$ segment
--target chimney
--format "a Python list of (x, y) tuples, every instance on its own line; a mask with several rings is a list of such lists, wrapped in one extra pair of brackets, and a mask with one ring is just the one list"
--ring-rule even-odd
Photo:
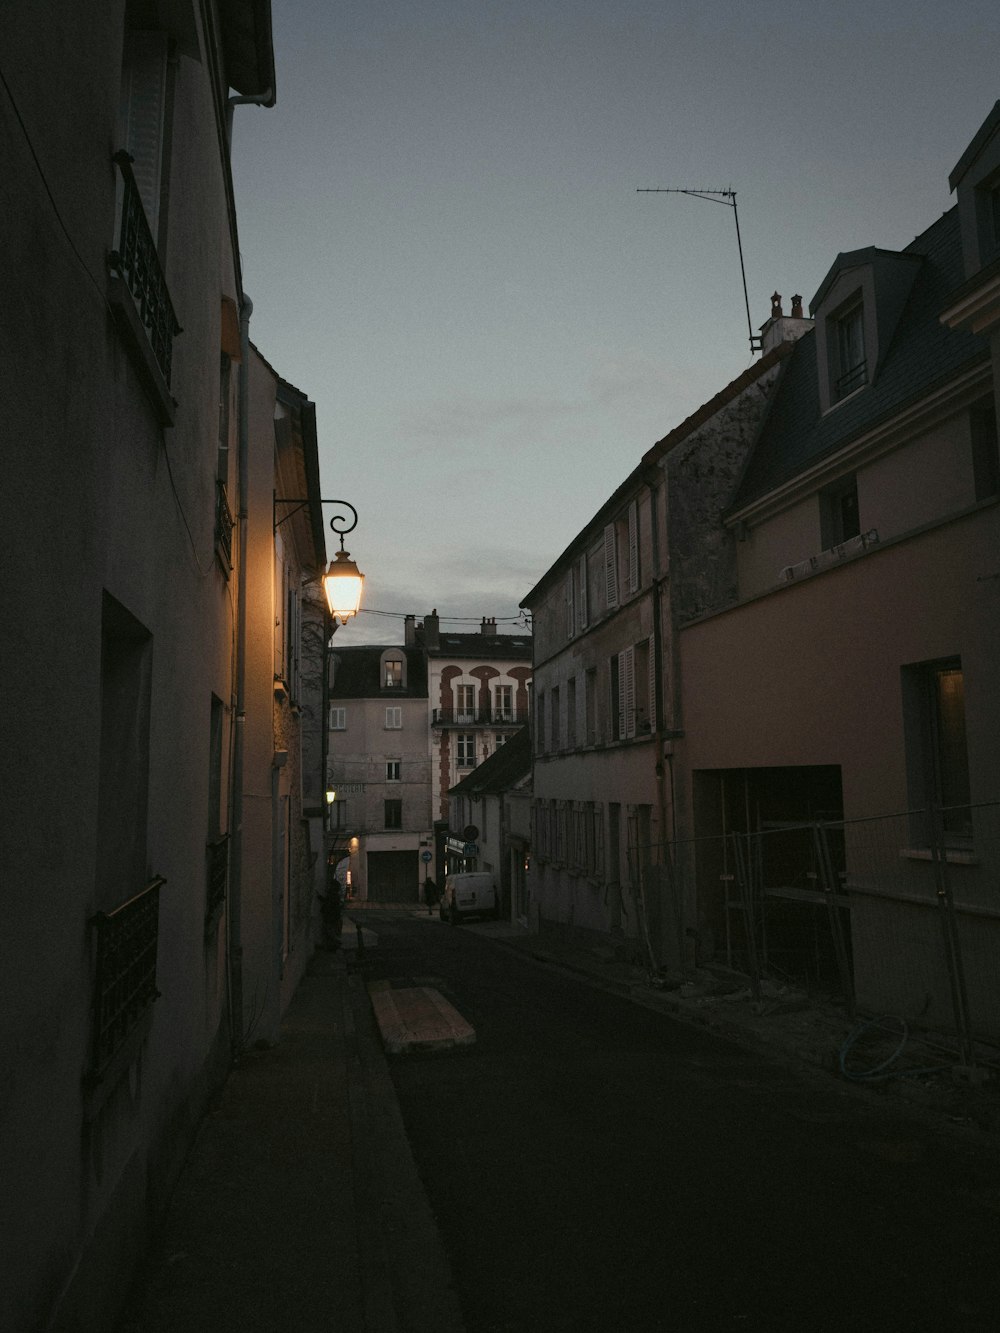
[(781, 296), (776, 290), (771, 296), (771, 316), (761, 328), (760, 341), (760, 350), (764, 355), (783, 342), (795, 341), (813, 326), (813, 320), (804, 316), (801, 296), (797, 294), (791, 298), (791, 313), (788, 317), (783, 314)]
[(409, 647), (415, 646), (416, 642), (416, 634), (415, 615), (409, 614), (404, 617), (404, 646)]
[(439, 619), (436, 608), (424, 618), (424, 647), (429, 650), (436, 650), (440, 648), (439, 625)]
[(495, 618), (487, 618), (483, 617), (481, 625), (481, 635), (484, 637), (492, 637), (496, 636), (496, 622)]

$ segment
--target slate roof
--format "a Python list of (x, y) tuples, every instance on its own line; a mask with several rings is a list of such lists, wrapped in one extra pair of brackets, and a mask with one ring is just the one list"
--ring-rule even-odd
[(531, 753), (529, 727), (523, 727), (505, 744), (499, 747), (486, 760), (450, 789), (450, 793), (473, 796), (496, 795), (508, 791), (531, 772)]
[(731, 513), (764, 495), (930, 393), (962, 371), (990, 357), (987, 338), (946, 328), (939, 317), (949, 298), (964, 280), (957, 207), (951, 209), (906, 247), (903, 253), (921, 256), (922, 261), (888, 349), (881, 355), (881, 365), (873, 384), (821, 417), (815, 330), (808, 331), (796, 343), (731, 506)]
[(478, 632), (470, 633), (456, 633), (440, 632), (438, 647), (427, 649), (429, 657), (438, 658), (501, 659), (530, 661), (532, 656), (532, 640), (530, 634), (516, 635), (501, 634), (485, 635)]
[[(348, 698), (428, 698), (426, 660), (421, 650), (390, 645), (362, 645), (341, 649), (332, 648), (331, 657), (336, 661), (330, 698), (338, 700)], [(381, 670), (382, 656), (387, 650), (407, 660), (406, 688), (383, 688)]]

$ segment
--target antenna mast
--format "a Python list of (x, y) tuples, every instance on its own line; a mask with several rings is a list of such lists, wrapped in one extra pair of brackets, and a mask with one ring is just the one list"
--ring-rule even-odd
[(694, 188), (658, 187), (638, 187), (636, 193), (678, 193), (719, 203), (732, 208), (735, 222), (743, 289), (751, 351), (756, 352), (760, 350), (760, 339), (754, 335), (751, 319), (736, 199), (736, 190), (730, 189), (719, 190)]

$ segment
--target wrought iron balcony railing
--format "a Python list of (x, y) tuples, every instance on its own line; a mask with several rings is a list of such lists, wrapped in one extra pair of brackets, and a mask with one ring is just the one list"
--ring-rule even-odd
[(98, 1079), (160, 993), (156, 987), (159, 892), (165, 880), (157, 878), (144, 890), (110, 913), (99, 912), (90, 919), (96, 934), (96, 966), (94, 1008), (93, 1074)]
[(109, 265), (124, 281), (132, 297), (164, 382), (170, 387), (173, 338), (181, 332), (172, 304), (150, 226), (146, 216), (132, 168), (133, 158), (122, 149), (113, 158), (121, 173), (122, 183), (118, 246), (109, 255)]
[(528, 709), (500, 709), (488, 707), (471, 710), (464, 710), (451, 707), (432, 709), (432, 726), (522, 726), (528, 723)]
[(205, 922), (206, 932), (212, 931), (222, 913), (227, 893), (229, 853), (229, 835), (227, 834), (207, 844), (207, 884)]
[(216, 551), (227, 574), (232, 568), (232, 535), (235, 524), (229, 503), (226, 488), (221, 479), (217, 479), (215, 537)]

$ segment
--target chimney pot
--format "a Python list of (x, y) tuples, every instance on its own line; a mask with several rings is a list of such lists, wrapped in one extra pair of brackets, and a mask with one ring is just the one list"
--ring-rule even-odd
[(801, 295), (797, 294), (792, 296), (791, 317), (799, 319), (804, 318), (803, 314), (802, 299)]
[(772, 303), (771, 318), (781, 318), (783, 314), (781, 302), (782, 302), (782, 297), (776, 290), (772, 295), (771, 299)]

